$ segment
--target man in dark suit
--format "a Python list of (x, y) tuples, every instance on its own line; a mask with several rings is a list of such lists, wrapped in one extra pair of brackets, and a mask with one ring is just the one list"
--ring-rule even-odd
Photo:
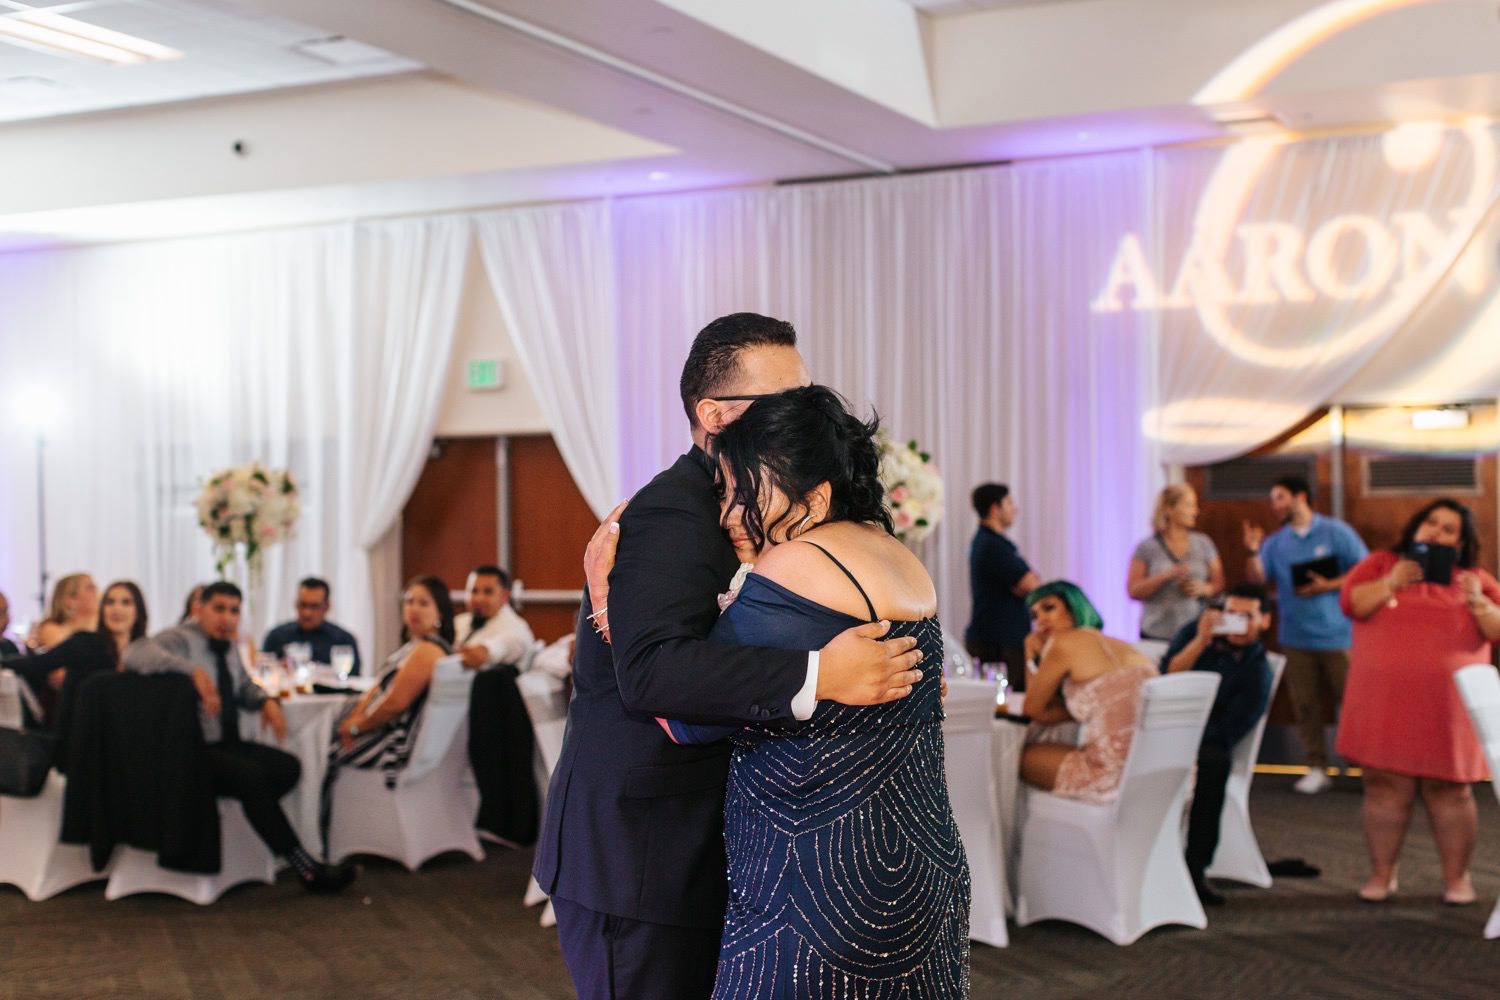
[(657, 716), (697, 722), (739, 724), (806, 720), (820, 700), (869, 705), (905, 696), (919, 675), (913, 640), (879, 641), (889, 623), (870, 623), (844, 632), (821, 650), (804, 652), (710, 644), (705, 641), (719, 614), (718, 595), (727, 589), (739, 563), (722, 529), (711, 463), (704, 451), (709, 435), (736, 419), (753, 399), (810, 382), (789, 323), (743, 312), (715, 320), (697, 335), (684, 367), (680, 387), (695, 446), (634, 496), (620, 520), (615, 565), (600, 593), (589, 594), (577, 630), (574, 692), (563, 749), (552, 779), (533, 873), (554, 902), (565, 961), (580, 998), (707, 998), (713, 986), (727, 887), (722, 820), (729, 747), (675, 745), (655, 722)]

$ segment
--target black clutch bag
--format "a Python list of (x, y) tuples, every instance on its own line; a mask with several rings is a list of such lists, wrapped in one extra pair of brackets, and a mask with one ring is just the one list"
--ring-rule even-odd
[(54, 759), (55, 739), (49, 734), (0, 727), (0, 794), (19, 797), (35, 797), (42, 791)]

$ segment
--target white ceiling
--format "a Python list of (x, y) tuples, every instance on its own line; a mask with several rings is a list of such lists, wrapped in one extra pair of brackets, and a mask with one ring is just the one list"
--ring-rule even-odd
[(0, 122), (15, 121), (336, 82), (421, 69), (420, 63), (374, 49), (355, 62), (338, 66), (298, 48), (328, 38), (327, 30), (268, 13), (256, 3), (239, 0), (0, 0), (0, 17), (14, 17), (28, 9), (45, 9), (102, 27), (153, 41), (185, 53), (181, 59), (135, 66), (115, 66), (0, 42)]
[[(1224, 138), (1231, 133), (1214, 118), (1224, 112), (1264, 112), (1299, 130), (1363, 128), (1414, 118), (1445, 119), (1500, 111), (1500, 27), (1491, 0), (1342, 0), (1346, 21), (1288, 48), (1288, 25), (1309, 25), (1324, 0), (761, 0), (318, 0), (24, 0), (182, 50), (180, 60), (132, 67), (101, 67), (0, 44), (0, 248), (66, 241), (133, 238), (582, 197), (637, 194), (1064, 155)], [(348, 37), (389, 55), (338, 67), (307, 55), (298, 46), (326, 37)], [(1258, 77), (1223, 73), (1248, 62), (1270, 67)], [(23, 4), (0, 0), (0, 15)]]

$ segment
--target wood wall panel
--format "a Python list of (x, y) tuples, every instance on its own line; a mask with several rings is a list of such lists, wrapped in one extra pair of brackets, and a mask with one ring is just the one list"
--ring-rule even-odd
[(496, 437), (440, 439), (436, 444), (402, 513), (402, 560), (403, 582), (423, 573), (437, 575), (453, 590), (461, 589), (474, 565), (496, 561), (498, 549), (498, 522)]
[[(512, 574), (532, 590), (567, 590), (581, 594), (584, 584), (582, 562), (584, 549), (599, 522), (579, 491), (551, 435), (516, 436), (509, 439)], [(538, 637), (550, 641), (574, 630), (579, 603), (570, 600), (567, 604), (527, 603), (522, 613)]]

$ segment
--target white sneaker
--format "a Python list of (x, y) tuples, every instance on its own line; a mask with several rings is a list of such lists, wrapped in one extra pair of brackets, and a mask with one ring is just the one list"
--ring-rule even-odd
[(1310, 770), (1292, 786), (1296, 792), (1309, 795), (1320, 793), (1332, 787), (1333, 782), (1324, 769), (1319, 768)]

